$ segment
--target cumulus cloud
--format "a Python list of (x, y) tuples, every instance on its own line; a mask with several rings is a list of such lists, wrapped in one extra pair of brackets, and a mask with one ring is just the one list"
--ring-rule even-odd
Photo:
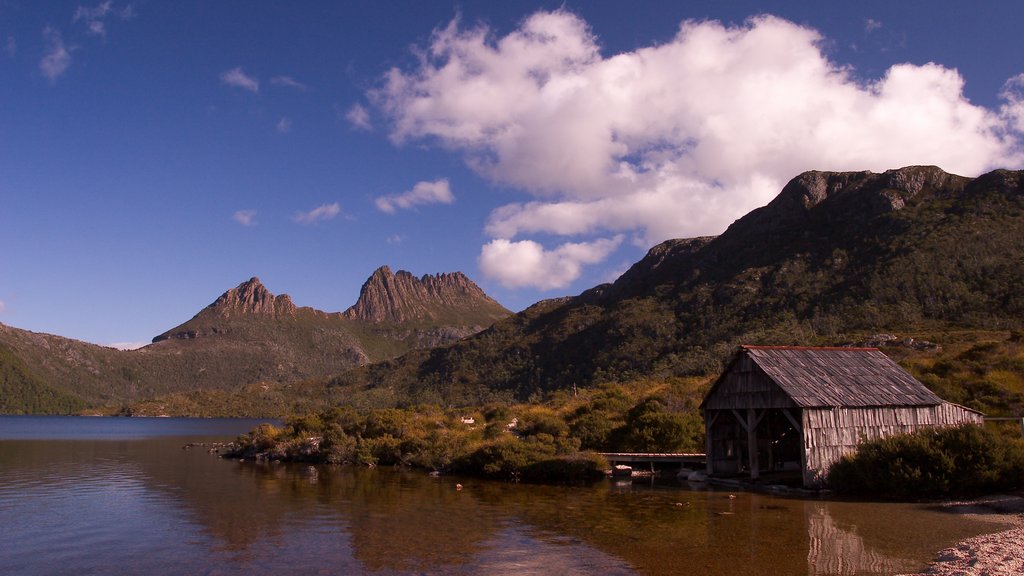
[[(1002, 93), (1006, 106), (996, 111), (972, 104), (963, 94), (964, 80), (957, 71), (937, 64), (895, 64), (876, 80), (858, 80), (850, 68), (828, 60), (818, 31), (772, 16), (760, 16), (734, 27), (711, 21), (684, 21), (671, 41), (615, 55), (603, 56), (589, 26), (575, 15), (563, 10), (535, 13), (508, 35), (498, 38), (484, 26), (465, 27), (457, 20), (434, 32), (414, 69), (392, 69), (368, 96), (388, 120), (393, 142), (431, 142), (462, 155), (469, 166), (491, 181), (526, 191), (534, 200), (501, 206), (489, 216), (485, 231), (500, 241), (533, 234), (595, 237), (609, 232), (633, 234), (645, 246), (669, 238), (721, 233), (736, 218), (771, 199), (790, 178), (806, 170), (882, 170), (915, 164), (934, 164), (954, 173), (973, 175), (995, 167), (1021, 165), (1020, 133), (1024, 119), (1023, 78), (1012, 79)], [(510, 286), (549, 286), (553, 284), (521, 270), (530, 261), (543, 270), (561, 248), (549, 251), (535, 243), (490, 242), (480, 255), (481, 266)], [(494, 254), (514, 251), (504, 275)]]
[(6, 310), (6, 304), (3, 302), (5, 301), (0, 300), (0, 314), (3, 314)]
[(52, 27), (48, 26), (43, 29), (42, 34), (47, 47), (39, 65), (41, 73), (48, 78), (51, 82), (55, 82), (60, 76), (64, 74), (71, 63), (71, 51), (65, 45), (60, 31)]
[(257, 223), (256, 219), (257, 211), (252, 209), (237, 210), (232, 216), (232, 219), (242, 225), (248, 227), (255, 226)]
[(292, 220), (301, 224), (310, 224), (333, 219), (338, 216), (341, 212), (340, 204), (336, 202), (335, 203), (322, 205), (307, 212), (298, 212), (293, 215)]
[(432, 182), (423, 181), (416, 184), (411, 190), (398, 194), (392, 194), (376, 198), (375, 203), (378, 209), (389, 214), (393, 214), (399, 209), (411, 209), (418, 205), (435, 204), (451, 204), (456, 199), (450, 189), (450, 185), (448, 179), (440, 179)]
[(305, 92), (309, 87), (289, 76), (276, 76), (270, 79), (270, 83), (275, 86), (290, 88)]
[(220, 81), (226, 85), (249, 91), (255, 93), (259, 91), (259, 81), (255, 78), (248, 75), (243, 71), (241, 67), (237, 67), (224, 72), (220, 76)]
[(505, 239), (495, 239), (484, 245), (478, 260), (478, 265), (486, 277), (493, 279), (510, 288), (533, 287), (542, 290), (565, 288), (580, 276), (583, 266), (602, 261), (618, 247), (622, 240), (622, 235), (611, 238), (598, 239), (591, 242), (565, 243), (552, 250), (547, 250), (540, 244), (531, 240), (512, 241)]
[(280, 133), (289, 133), (292, 127), (292, 122), (288, 117), (283, 117), (276, 123), (276, 130)]
[(883, 24), (881, 21), (869, 18), (865, 20), (864, 28), (866, 33), (870, 33), (878, 30), (882, 28)]
[(357, 103), (349, 108), (345, 113), (345, 119), (355, 128), (362, 130), (369, 131), (373, 128), (369, 113), (366, 108)]

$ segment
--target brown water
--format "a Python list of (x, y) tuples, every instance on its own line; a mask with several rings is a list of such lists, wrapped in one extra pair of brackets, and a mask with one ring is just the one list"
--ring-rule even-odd
[(649, 574), (766, 575), (893, 574), (922, 568), (937, 551), (964, 537), (1000, 529), (998, 525), (937, 512), (925, 506), (829, 502), (645, 484), (603, 482), (589, 488), (517, 485), (454, 477), (431, 478), (422, 472), (241, 463), (222, 460), (200, 448), (181, 449), (186, 442), (229, 439), (252, 426), (253, 422), (159, 419), (0, 418), (0, 574), (498, 574)]

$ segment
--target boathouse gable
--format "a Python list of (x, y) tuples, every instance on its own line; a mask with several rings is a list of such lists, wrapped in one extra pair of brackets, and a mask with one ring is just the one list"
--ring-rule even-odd
[(860, 442), (893, 434), (911, 432), (924, 427), (957, 425), (965, 422), (981, 424), (984, 418), (980, 413), (942, 400), (880, 351), (872, 348), (831, 348), (743, 346), (737, 351), (727, 368), (711, 388), (701, 405), (705, 415), (707, 470), (710, 475), (748, 474), (753, 480), (770, 473), (799, 473), (806, 487), (818, 487), (824, 483), (829, 467), (844, 455), (854, 452)]
[(714, 384), (703, 402), (700, 408), (715, 410), (785, 408), (797, 408), (798, 404), (768, 375), (748, 355), (736, 355), (728, 368)]

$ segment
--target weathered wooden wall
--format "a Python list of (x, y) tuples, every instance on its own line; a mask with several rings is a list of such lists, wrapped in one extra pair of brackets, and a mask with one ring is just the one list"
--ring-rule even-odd
[(803, 416), (804, 449), (806, 466), (803, 473), (805, 487), (821, 486), (830, 466), (844, 455), (854, 453), (859, 442), (902, 433), (909, 433), (925, 427), (950, 426), (964, 423), (983, 424), (983, 415), (951, 403), (945, 403), (935, 406), (804, 409)]
[(705, 399), (704, 408), (722, 410), (739, 409), (794, 408), (798, 405), (766, 374), (746, 355), (741, 355), (716, 385), (713, 392)]

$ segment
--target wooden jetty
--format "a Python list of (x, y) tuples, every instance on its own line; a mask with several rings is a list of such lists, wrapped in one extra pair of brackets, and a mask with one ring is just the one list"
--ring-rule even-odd
[(674, 467), (679, 468), (703, 469), (706, 465), (706, 458), (704, 453), (600, 453), (609, 463), (613, 467), (621, 465), (635, 467), (639, 464), (646, 464), (651, 472), (655, 472), (655, 467), (666, 468)]

